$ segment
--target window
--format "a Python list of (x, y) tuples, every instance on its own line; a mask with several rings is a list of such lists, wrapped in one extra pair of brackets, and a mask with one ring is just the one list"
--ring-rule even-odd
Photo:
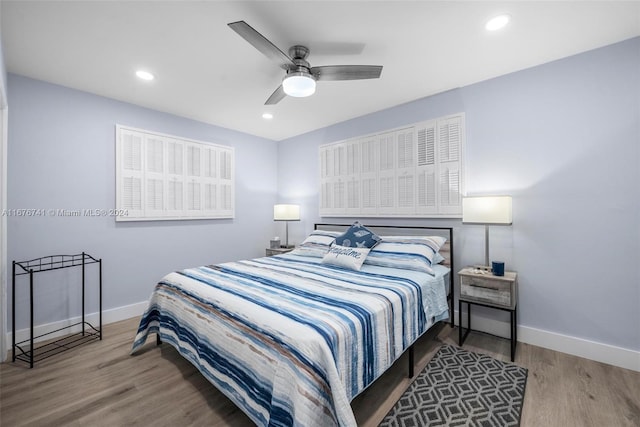
[(408, 127), (320, 146), (320, 216), (438, 217), (460, 217), (463, 186), (464, 113), (413, 124)]
[(221, 218), (234, 218), (234, 151), (232, 147), (200, 142), (117, 125), (116, 130), (116, 201), (117, 221), (158, 220)]

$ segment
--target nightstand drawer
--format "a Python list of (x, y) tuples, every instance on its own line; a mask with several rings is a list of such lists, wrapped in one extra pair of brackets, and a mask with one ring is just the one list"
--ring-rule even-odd
[(513, 301), (512, 282), (509, 281), (497, 280), (490, 278), (467, 276), (460, 275), (460, 296), (464, 299), (492, 304), (498, 306), (509, 307), (513, 307)]
[(271, 256), (283, 254), (291, 251), (295, 248), (291, 247), (289, 248), (285, 248), (279, 247), (281, 248), (266, 248), (266, 256)]

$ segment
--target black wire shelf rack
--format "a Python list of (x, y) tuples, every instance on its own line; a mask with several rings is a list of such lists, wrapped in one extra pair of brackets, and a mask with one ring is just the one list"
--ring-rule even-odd
[[(102, 340), (102, 259), (98, 259), (82, 251), (82, 254), (64, 255), (52, 255), (24, 261), (12, 261), (12, 343), (13, 363), (17, 360), (29, 363), (29, 367), (33, 369), (34, 363), (81, 345), (98, 340)], [(35, 336), (34, 331), (34, 275), (39, 273), (73, 267), (80, 267), (82, 276), (82, 312), (81, 321)], [(24, 275), (29, 275), (30, 325), (29, 338), (16, 343), (16, 278)], [(92, 264), (98, 264), (98, 280), (99, 318), (97, 327), (86, 320), (86, 290), (85, 269)], [(72, 331), (81, 330), (54, 339), (66, 330)], [(51, 336), (51, 340), (46, 340), (46, 336)], [(37, 340), (38, 345), (34, 346)]]

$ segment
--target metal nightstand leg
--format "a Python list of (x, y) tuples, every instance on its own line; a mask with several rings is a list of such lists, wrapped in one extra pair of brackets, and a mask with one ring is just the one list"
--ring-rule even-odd
[(462, 333), (463, 335), (462, 326), (462, 303), (459, 299), (459, 312), (458, 310), (459, 316), (458, 326), (459, 328), (459, 346), (462, 346)]
[(517, 312), (517, 306), (509, 313), (511, 314), (510, 318), (511, 322), (511, 361), (514, 362), (517, 343), (517, 324), (516, 320)]
[(462, 347), (464, 342), (469, 334), (471, 330), (471, 303), (464, 301), (467, 305), (467, 313), (468, 311), (467, 320), (467, 325), (466, 330), (463, 335), (462, 314), (462, 307), (463, 301), (459, 301), (459, 346)]

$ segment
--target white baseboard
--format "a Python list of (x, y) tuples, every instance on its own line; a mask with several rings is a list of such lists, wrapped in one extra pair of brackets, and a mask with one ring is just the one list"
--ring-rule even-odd
[[(76, 317), (46, 324), (34, 326), (34, 336), (39, 336), (45, 334), (50, 334), (35, 340), (33, 342), (43, 341), (74, 333), (80, 332), (82, 329), (81, 325), (77, 325), (70, 328), (68, 326), (81, 322), (81, 317)], [(129, 305), (103, 311), (102, 321), (103, 325), (123, 320), (142, 315), (148, 304), (148, 301), (138, 303)], [(27, 328), (16, 331), (16, 342), (21, 342), (29, 339), (30, 335), (30, 330)], [(95, 313), (90, 313), (85, 316), (85, 320), (98, 328), (99, 320), (99, 315), (96, 311)], [(11, 352), (12, 335), (12, 331), (7, 331), (7, 342)], [(52, 332), (62, 328), (68, 328), (57, 332)]]
[[(640, 352), (597, 342), (525, 326), (518, 326), (518, 341), (604, 363), (640, 372)], [(508, 322), (490, 319), (472, 312), (472, 329), (507, 338), (510, 336), (510, 326)], [(458, 324), (458, 312), (455, 311), (455, 323)], [(466, 312), (463, 318), (463, 324), (466, 325)]]
[[(519, 342), (530, 344), (608, 364), (640, 372), (640, 352), (610, 345), (525, 326), (518, 326), (518, 334)], [(487, 318), (474, 312), (472, 320), (472, 329), (508, 338), (510, 331), (510, 326), (508, 322)], [(103, 311), (103, 324), (108, 324), (142, 315), (148, 303), (144, 301), (138, 303)], [(36, 326), (33, 334), (37, 336), (80, 322), (80, 317)], [(76, 327), (67, 329), (48, 335), (42, 339), (49, 339), (80, 331), (80, 325)], [(16, 330), (16, 342), (29, 339), (29, 329)], [(86, 320), (96, 326), (98, 322), (98, 313), (91, 313), (86, 316)], [(11, 332), (7, 332), (7, 343), (11, 343)], [(458, 312), (455, 311), (455, 323), (458, 324)], [(466, 325), (466, 313), (462, 320)]]

